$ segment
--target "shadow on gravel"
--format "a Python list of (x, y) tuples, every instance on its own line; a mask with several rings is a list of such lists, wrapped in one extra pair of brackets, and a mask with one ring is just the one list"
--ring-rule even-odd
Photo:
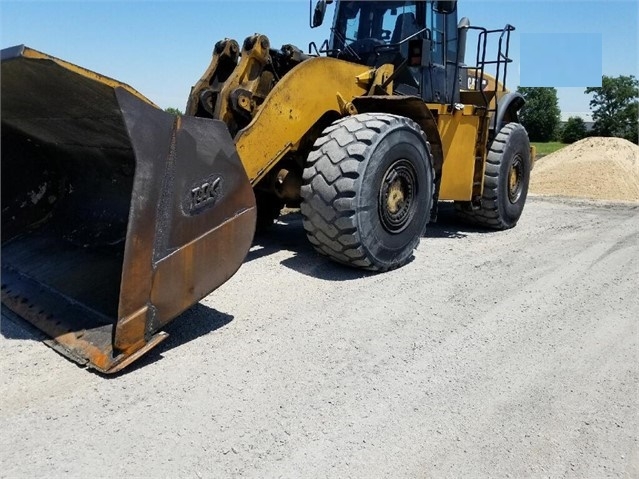
[(268, 231), (257, 234), (254, 240), (252, 249), (245, 260), (247, 262), (271, 255), (283, 250), (294, 253), (293, 257), (282, 260), (280, 264), (299, 273), (315, 278), (331, 281), (345, 281), (359, 279), (376, 273), (356, 269), (336, 263), (316, 252), (307, 239), (302, 223), (302, 216), (297, 211), (280, 216), (277, 221)]
[(348, 281), (355, 280), (374, 275), (379, 273), (357, 269), (334, 262), (321, 255), (314, 253), (312, 257), (300, 254), (294, 256), (286, 259), (281, 262), (282, 265), (302, 274), (312, 277), (328, 281)]
[(249, 262), (278, 252), (284, 250), (305, 255), (309, 257), (317, 255), (306, 237), (302, 223), (302, 218), (300, 213), (289, 213), (279, 217), (277, 221), (266, 231), (256, 233), (251, 250), (246, 257), (245, 262)]
[(452, 202), (441, 202), (438, 206), (438, 217), (436, 223), (432, 223), (427, 226), (424, 238), (463, 238), (467, 237), (469, 233), (485, 233), (494, 232), (494, 230), (472, 226), (465, 223), (457, 216)]
[(102, 377), (111, 379), (132, 373), (145, 366), (162, 359), (162, 354), (176, 347), (181, 347), (187, 343), (207, 334), (215, 331), (229, 324), (235, 317), (218, 311), (205, 305), (198, 303), (173, 320), (170, 324), (162, 329), (169, 334), (168, 338), (150, 351), (144, 356), (122, 371), (112, 375), (104, 375), (97, 373)]
[[(295, 255), (280, 262), (282, 265), (305, 275), (330, 281), (342, 281), (353, 280), (372, 275), (378, 273), (359, 270), (336, 263), (317, 253), (307, 240), (302, 223), (302, 218), (300, 212), (292, 212), (281, 216), (269, 230), (256, 234), (251, 250), (244, 261), (248, 262), (277, 253), (283, 250), (291, 252)], [(475, 227), (463, 223), (457, 216), (452, 202), (444, 202), (439, 204), (437, 223), (428, 225), (424, 238), (428, 239), (433, 238), (454, 239), (467, 237), (469, 233), (485, 233), (493, 231)]]
[[(235, 317), (218, 311), (205, 305), (198, 303), (183, 313), (162, 329), (169, 334), (168, 338), (131, 365), (118, 373), (110, 375), (105, 375), (93, 370), (98, 376), (105, 378), (116, 378), (133, 372), (138, 369), (162, 359), (162, 353), (166, 352), (219, 329), (230, 323)], [(48, 337), (26, 321), (18, 317), (13, 312), (2, 306), (2, 321), (0, 321), (0, 332), (6, 339), (42, 341)], [(55, 354), (54, 349), (50, 353)]]
[(26, 340), (41, 341), (46, 339), (46, 335), (29, 323), (23, 320), (10, 310), (3, 305), (2, 304), (0, 324), (0, 333), (4, 338), (12, 340)]

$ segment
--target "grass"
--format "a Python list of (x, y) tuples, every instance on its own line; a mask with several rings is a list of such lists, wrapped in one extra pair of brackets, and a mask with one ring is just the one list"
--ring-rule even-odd
[(537, 158), (539, 158), (555, 152), (556, 151), (566, 146), (566, 144), (559, 142), (534, 142), (530, 143), (536, 147), (537, 154)]

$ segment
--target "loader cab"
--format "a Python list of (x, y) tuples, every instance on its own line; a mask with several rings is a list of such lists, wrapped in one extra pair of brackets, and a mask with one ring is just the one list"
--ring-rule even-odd
[[(459, 100), (459, 81), (455, 81), (456, 73), (458, 38), (456, 1), (340, 1), (336, 2), (333, 24), (329, 41), (328, 55), (349, 61), (375, 66), (392, 62), (399, 71), (394, 81), (396, 93), (421, 97), (426, 102), (443, 104)], [(425, 50), (420, 66), (409, 66), (404, 63), (408, 60), (409, 46), (415, 46), (416, 42)]]

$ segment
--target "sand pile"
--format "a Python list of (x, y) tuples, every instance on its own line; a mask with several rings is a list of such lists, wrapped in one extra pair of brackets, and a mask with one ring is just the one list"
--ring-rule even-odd
[(581, 140), (558, 151), (539, 159), (536, 163), (531, 175), (530, 192), (534, 194), (609, 200), (639, 201), (639, 146), (620, 138), (591, 137)]

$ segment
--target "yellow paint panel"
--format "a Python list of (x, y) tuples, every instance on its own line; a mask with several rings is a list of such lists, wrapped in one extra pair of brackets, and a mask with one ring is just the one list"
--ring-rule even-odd
[(451, 115), (440, 115), (438, 123), (444, 154), (444, 159), (440, 192), (440, 200), (452, 200), (469, 201), (472, 197), (475, 157), (475, 148), (477, 133), (480, 117), (475, 115), (464, 115), (460, 110)]
[(239, 155), (250, 180), (253, 185), (266, 174), (270, 168), (288, 152), (295, 149), (299, 142), (316, 122), (326, 113), (332, 111), (338, 112), (342, 117), (339, 96), (349, 102), (354, 98), (366, 93), (368, 84), (357, 80), (358, 76), (365, 74), (371, 68), (327, 57), (318, 57), (301, 63), (279, 81), (270, 93), (251, 123), (236, 136), (235, 141)]

